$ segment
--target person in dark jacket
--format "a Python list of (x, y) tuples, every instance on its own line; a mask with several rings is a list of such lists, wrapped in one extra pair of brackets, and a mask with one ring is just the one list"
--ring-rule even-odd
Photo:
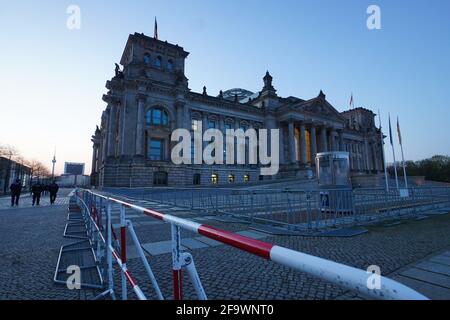
[(35, 203), (38, 207), (40, 204), (40, 200), (41, 194), (43, 190), (43, 186), (38, 182), (32, 186), (32, 204), (34, 207)]
[(50, 199), (50, 203), (53, 205), (55, 202), (59, 188), (59, 187), (54, 180), (49, 186)]
[(13, 183), (12, 183), (10, 187), (11, 195), (11, 206), (14, 207), (14, 205), (18, 206), (19, 204), (19, 199), (21, 194), (22, 188), (21, 182), (20, 179), (18, 179)]

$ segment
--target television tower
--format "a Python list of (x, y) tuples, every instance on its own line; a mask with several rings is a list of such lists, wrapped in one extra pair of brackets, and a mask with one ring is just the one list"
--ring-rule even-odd
[(52, 162), (52, 182), (54, 179), (54, 175), (55, 165), (57, 161), (56, 160), (56, 149), (55, 147), (54, 156)]

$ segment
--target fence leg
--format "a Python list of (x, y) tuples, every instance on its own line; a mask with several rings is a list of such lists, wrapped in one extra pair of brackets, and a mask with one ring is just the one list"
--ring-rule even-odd
[(187, 269), (188, 274), (192, 284), (193, 285), (199, 300), (207, 300), (207, 297), (203, 287), (197, 271), (194, 263), (192, 255), (188, 253), (182, 253), (182, 255), (183, 267)]
[(128, 219), (127, 224), (127, 226), (134, 243), (136, 249), (143, 263), (148, 275), (149, 275), (151, 281), (159, 300), (164, 300), (164, 298), (161, 292), (153, 272), (148, 262), (144, 252), (141, 246), (133, 227), (132, 223)]
[(172, 223), (171, 225), (172, 247), (172, 252), (173, 274), (173, 294), (174, 300), (182, 300), (182, 270), (181, 272), (182, 266), (181, 251), (180, 249), (181, 245), (180, 228)]
[[(126, 255), (126, 227), (125, 210), (125, 206), (121, 204), (120, 209), (120, 221), (121, 229), (120, 227), (121, 237), (120, 247), (121, 249), (121, 258), (124, 269), (126, 269), (127, 258)], [(127, 280), (124, 272), (121, 272), (121, 282), (122, 296), (122, 300), (127, 300)]]
[(107, 201), (107, 244), (106, 248), (107, 252), (107, 258), (108, 280), (108, 286), (109, 292), (110, 292), (113, 299), (115, 298), (114, 293), (113, 272), (112, 257), (112, 253), (111, 249), (112, 245), (112, 236), (111, 215), (111, 203), (109, 199)]

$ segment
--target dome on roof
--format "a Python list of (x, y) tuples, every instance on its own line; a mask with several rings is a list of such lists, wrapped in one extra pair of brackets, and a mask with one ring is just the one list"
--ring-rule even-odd
[(232, 88), (234, 89), (230, 89), (223, 92), (223, 97), (224, 99), (234, 101), (236, 94), (239, 102), (240, 101), (254, 95), (254, 93), (248, 90), (247, 90), (240, 88)]

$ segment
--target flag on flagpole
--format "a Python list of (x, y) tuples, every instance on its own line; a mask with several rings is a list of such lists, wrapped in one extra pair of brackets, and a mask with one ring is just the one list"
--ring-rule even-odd
[(350, 104), (350, 108), (353, 108), (354, 105), (353, 94), (351, 94)]
[(389, 117), (389, 130), (390, 140), (390, 144), (393, 145), (393, 141), (392, 130), (391, 123), (390, 114)]
[(399, 123), (399, 119), (397, 116), (397, 130), (398, 134), (399, 144), (402, 145), (402, 137)]
[(158, 40), (158, 31), (157, 20), (155, 16), (154, 34), (154, 38)]

